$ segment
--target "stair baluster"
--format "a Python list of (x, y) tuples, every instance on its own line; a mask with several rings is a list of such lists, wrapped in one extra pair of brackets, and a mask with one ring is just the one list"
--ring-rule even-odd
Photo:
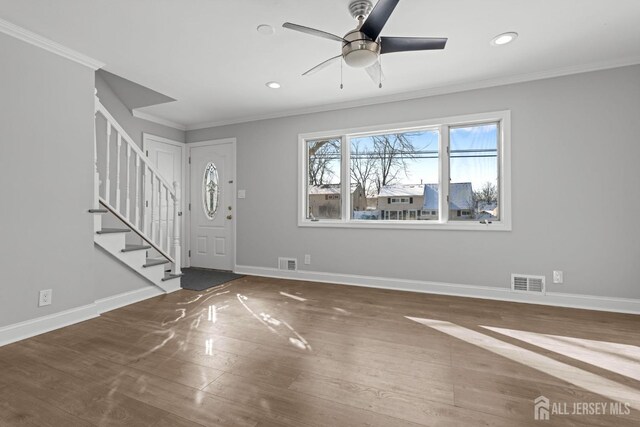
[(174, 194), (173, 198), (174, 212), (173, 233), (174, 241), (173, 245), (174, 247), (174, 263), (173, 274), (177, 275), (181, 274), (181, 254), (180, 231), (180, 220), (182, 213), (180, 210), (181, 200), (181, 191), (180, 184), (176, 181), (173, 183), (174, 187)]
[(149, 226), (149, 234), (152, 242), (156, 243), (155, 242), (154, 211), (155, 213), (155, 176), (153, 171), (151, 171), (150, 176), (151, 181), (150, 198), (150, 203)]
[(156, 242), (162, 249), (162, 211), (161, 207), (162, 201), (162, 183), (158, 178), (157, 206), (158, 217), (157, 226), (157, 238)]
[(130, 221), (130, 181), (131, 147), (127, 143), (127, 154), (126, 159), (127, 157), (126, 176), (126, 190), (125, 195), (126, 193), (125, 206), (125, 217)]
[(135, 162), (136, 166), (135, 173), (136, 174), (135, 179), (135, 219), (134, 223), (136, 228), (140, 229), (140, 194), (141, 190), (140, 183), (140, 173), (141, 175), (140, 166), (140, 158), (136, 152), (135, 157)]
[[(99, 191), (100, 182), (98, 166), (98, 147), (97, 128), (96, 124), (98, 111), (98, 100), (96, 96), (95, 100), (94, 115), (94, 204), (93, 209), (100, 209), (99, 198)], [(94, 94), (98, 92), (95, 90)]]
[(166, 234), (165, 236), (166, 240), (165, 245), (167, 252), (171, 253), (170, 238), (170, 231), (169, 227), (170, 215), (170, 207), (169, 192), (169, 188), (165, 188), (166, 211), (166, 223), (165, 221)]
[(110, 152), (111, 130), (111, 125), (107, 120), (107, 128), (106, 151), (106, 169), (105, 192), (105, 199), (108, 205), (110, 202)]
[(115, 207), (118, 212), (121, 213), (121, 194), (120, 183), (121, 179), (120, 174), (121, 176), (121, 151), (122, 139), (120, 133), (117, 133), (117, 149), (116, 172), (116, 205)]
[[(169, 183), (149, 160), (138, 146), (97, 99), (95, 103), (96, 121), (94, 131), (94, 166), (96, 173), (95, 199), (112, 213), (173, 264), (173, 274), (180, 274), (181, 247), (180, 238), (181, 203), (179, 182)], [(104, 117), (106, 125), (106, 155), (101, 159), (102, 133), (96, 130)], [(114, 195), (116, 199), (112, 206), (111, 179), (112, 145), (116, 145), (113, 149), (116, 163), (112, 172), (116, 174)], [(100, 169), (104, 164), (105, 170), (104, 175), (104, 198), (100, 194)], [(126, 172), (123, 189), (121, 174)], [(122, 152), (122, 143), (126, 144), (126, 153)], [(123, 168), (122, 161), (127, 161), (126, 167)], [(135, 170), (135, 179), (130, 175)], [(135, 166), (131, 164), (135, 160)], [(124, 202), (121, 196), (125, 196)]]

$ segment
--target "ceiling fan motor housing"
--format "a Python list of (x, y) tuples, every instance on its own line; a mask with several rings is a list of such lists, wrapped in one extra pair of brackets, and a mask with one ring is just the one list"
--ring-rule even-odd
[(365, 68), (373, 64), (377, 61), (380, 51), (380, 44), (377, 42), (370, 39), (363, 33), (357, 30), (345, 34), (342, 50), (342, 55), (346, 64), (355, 68)]

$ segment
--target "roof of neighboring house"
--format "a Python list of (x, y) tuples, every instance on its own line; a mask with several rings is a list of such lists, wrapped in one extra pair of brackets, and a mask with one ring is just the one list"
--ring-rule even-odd
[[(317, 186), (309, 185), (308, 190), (308, 194), (340, 194), (341, 190), (341, 184), (323, 184), (325, 185)], [(355, 192), (358, 187), (358, 184), (351, 184), (351, 193)]]
[[(471, 183), (451, 183), (450, 188), (449, 201), (450, 199), (450, 210), (472, 209), (473, 205), (473, 192)], [(424, 187), (424, 200), (423, 209), (428, 210), (437, 210), (439, 203), (439, 188), (438, 184), (426, 184)]]
[(480, 202), (478, 206), (478, 211), (481, 212), (483, 211), (490, 212), (494, 211), (497, 207), (497, 203), (484, 203)]
[(379, 193), (379, 197), (385, 197), (408, 196), (422, 196), (424, 193), (424, 184), (398, 184), (396, 185), (391, 185), (383, 186)]

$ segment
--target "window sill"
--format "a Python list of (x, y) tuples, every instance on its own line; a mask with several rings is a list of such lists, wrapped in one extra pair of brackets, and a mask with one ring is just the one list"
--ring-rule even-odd
[(428, 230), (473, 231), (511, 231), (511, 225), (504, 222), (495, 222), (491, 224), (482, 224), (478, 222), (456, 222), (442, 223), (435, 221), (429, 221), (427, 224), (426, 221), (411, 221), (405, 220), (395, 221), (391, 220), (379, 221), (361, 221), (353, 220), (348, 222), (340, 220), (327, 220), (311, 221), (306, 219), (298, 221), (298, 227), (323, 228), (380, 229), (395, 229)]

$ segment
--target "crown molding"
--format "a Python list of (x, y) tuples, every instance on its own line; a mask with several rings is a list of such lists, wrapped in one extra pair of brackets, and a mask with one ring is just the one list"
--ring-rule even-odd
[(359, 100), (349, 101), (293, 110), (288, 110), (266, 114), (236, 118), (225, 120), (205, 122), (186, 126), (187, 131), (203, 129), (227, 125), (294, 116), (373, 105), (416, 99), (461, 92), (546, 79), (603, 70), (640, 64), (640, 55), (611, 61), (578, 65), (537, 72), (457, 84), (387, 95)]
[(134, 109), (132, 111), (132, 115), (137, 118), (145, 120), (176, 129), (176, 130), (185, 131), (188, 129), (185, 125), (168, 120), (146, 113)]
[(43, 49), (57, 55), (75, 62), (92, 69), (94, 71), (105, 66), (105, 64), (90, 57), (71, 49), (51, 40), (12, 23), (0, 18), (0, 32), (30, 44)]

